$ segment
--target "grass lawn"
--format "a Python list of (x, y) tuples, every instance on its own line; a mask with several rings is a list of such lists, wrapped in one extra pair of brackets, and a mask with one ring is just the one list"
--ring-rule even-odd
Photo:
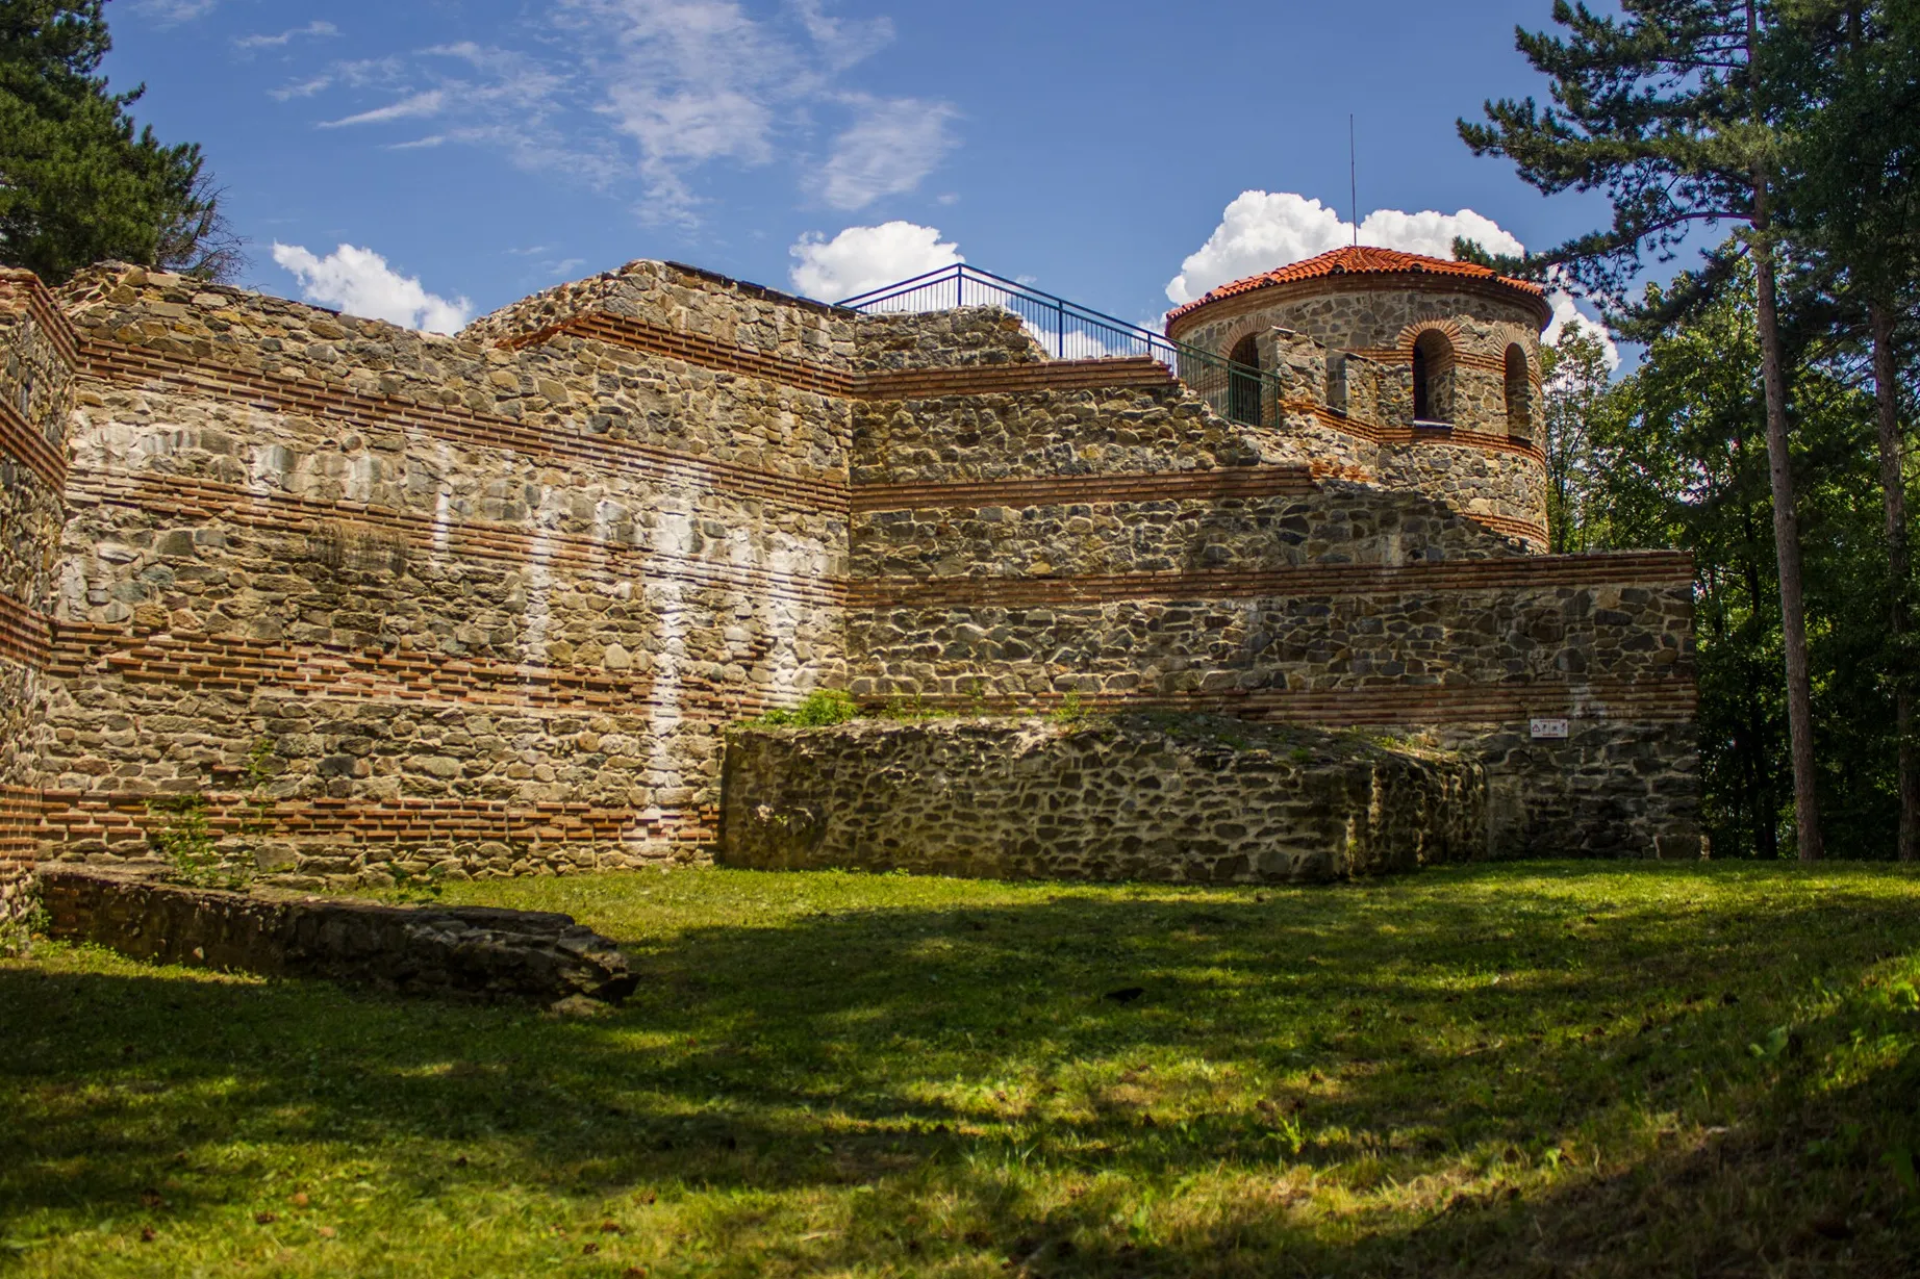
[(584, 1275), (1913, 1276), (1920, 1268), (1920, 875), (1894, 868), (1563, 863), (1470, 867), (1345, 887), (1267, 890), (1015, 885), (878, 876), (709, 871), (455, 884), (446, 899), (565, 911), (628, 945), (644, 981), (619, 1013), (564, 1021), (522, 1009), (455, 1007), (129, 962), (97, 950), (50, 945), (0, 967), (0, 1275)]

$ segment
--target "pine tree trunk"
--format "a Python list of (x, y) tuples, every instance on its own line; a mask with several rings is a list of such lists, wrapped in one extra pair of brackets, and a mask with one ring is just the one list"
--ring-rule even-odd
[(1752, 250), (1758, 294), (1758, 321), (1766, 411), (1766, 429), (1787, 678), (1787, 697), (1798, 853), (1802, 861), (1820, 861), (1824, 852), (1819, 818), (1811, 711), (1810, 673), (1802, 589), (1802, 574), (1794, 483), (1791, 471), (1782, 348), (1778, 322), (1774, 259), (1769, 235), (1768, 182), (1763, 172), (1755, 170)]
[(1909, 610), (1910, 574), (1895, 351), (1892, 312), (1878, 301), (1869, 304), (1878, 424), (1879, 445), (1890, 584), (1890, 646), (1894, 655), (1890, 675), (1895, 685), (1898, 783), (1900, 807), (1897, 847), (1901, 861), (1920, 859), (1920, 765), (1913, 738), (1914, 693), (1912, 675), (1906, 668), (1905, 637), (1912, 627)]

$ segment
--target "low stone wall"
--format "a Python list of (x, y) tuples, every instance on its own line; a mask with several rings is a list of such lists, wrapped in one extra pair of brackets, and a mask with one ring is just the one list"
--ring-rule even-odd
[(99, 944), (135, 958), (283, 977), (314, 977), (398, 992), (491, 1001), (525, 1000), (548, 1005), (582, 999), (618, 1004), (638, 983), (615, 944), (565, 915), (484, 908), (404, 908), (352, 900), (184, 888), (124, 870), (51, 866), (42, 870), (38, 884), (53, 939)]
[(819, 729), (740, 728), (730, 732), (724, 765), (719, 863), (760, 869), (897, 869), (971, 877), (1244, 883), (1321, 881), (1476, 858), (1487, 851), (1487, 783), (1482, 768), (1457, 756), (1345, 734), (1255, 725), (1227, 718), (1184, 715), (1122, 715), (1065, 723), (1034, 719), (872, 720)]

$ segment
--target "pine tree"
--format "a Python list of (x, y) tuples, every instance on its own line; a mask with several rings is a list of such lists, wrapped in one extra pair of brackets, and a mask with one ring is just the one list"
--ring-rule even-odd
[(1620, 298), (1648, 252), (1671, 262), (1694, 227), (1724, 222), (1746, 223), (1745, 246), (1754, 271), (1782, 625), (1799, 857), (1810, 861), (1822, 857), (1800, 543), (1789, 441), (1786, 380), (1777, 308), (1774, 206), (1778, 174), (1778, 143), (1764, 82), (1765, 14), (1758, 0), (1620, 0), (1622, 14), (1608, 17), (1556, 0), (1552, 18), (1564, 35), (1518, 30), (1517, 47), (1550, 80), (1554, 104), (1543, 109), (1531, 98), (1486, 103), (1487, 124), (1458, 122), (1462, 139), (1478, 154), (1507, 156), (1524, 179), (1545, 193), (1604, 190), (1614, 207), (1613, 223), (1514, 267), (1538, 273), (1557, 267), (1591, 290)]
[(29, 269), (56, 283), (93, 261), (114, 258), (224, 279), (240, 267), (238, 244), (226, 227), (199, 148), (196, 144), (162, 145), (148, 127), (137, 130), (128, 110), (142, 95), (144, 85), (122, 95), (111, 93), (98, 67), (111, 46), (100, 0), (0, 0), (0, 263)]

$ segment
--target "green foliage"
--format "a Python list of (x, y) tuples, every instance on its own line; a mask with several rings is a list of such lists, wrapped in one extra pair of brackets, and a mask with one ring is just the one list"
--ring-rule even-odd
[(798, 707), (790, 709), (778, 708), (769, 710), (747, 723), (765, 727), (823, 727), (845, 723), (861, 717), (861, 710), (851, 695), (841, 690), (819, 689), (808, 694)]
[(1541, 442), (1547, 460), (1549, 542), (1552, 553), (1571, 553), (1588, 549), (1588, 531), (1592, 522), (1588, 509), (1596, 483), (1590, 434), (1609, 389), (1610, 374), (1600, 337), (1575, 321), (1564, 328), (1558, 342), (1543, 345), (1544, 436)]
[(254, 877), (254, 868), (245, 861), (231, 861), (221, 853), (208, 821), (208, 802), (203, 794), (195, 792), (149, 800), (148, 811), (157, 822), (148, 832), (148, 843), (153, 852), (170, 866), (169, 879), (187, 886), (237, 891), (246, 889)]
[[(1778, 587), (1751, 271), (1737, 262), (1716, 294), (1652, 341), (1641, 368), (1594, 402), (1588, 422), (1592, 479), (1572, 538), (1586, 548), (1673, 546), (1692, 551), (1698, 568), (1696, 609), (1704, 811), (1719, 856), (1777, 856), (1790, 807)], [(1837, 855), (1886, 857), (1898, 809), (1884, 614), (1886, 556), (1872, 442), (1872, 403), (1839, 363), (1798, 358), (1790, 390), (1797, 417), (1796, 452), (1821, 784), (1830, 846)], [(1646, 305), (1656, 311), (1666, 304), (1657, 289)]]
[(1046, 714), (1051, 722), (1066, 724), (1076, 723), (1084, 719), (1087, 713), (1081, 693), (1077, 690), (1069, 690), (1063, 697), (1059, 705)]
[(1888, 303), (1911, 291), (1920, 272), (1920, 86), (1913, 69), (1920, 64), (1920, 0), (1793, 0), (1782, 5), (1783, 19), (1770, 40), (1779, 102), (1788, 125), (1782, 215), (1798, 241), (1831, 256), (1852, 275), (1852, 284)]
[(1898, 1276), (1909, 1272), (1920, 1224), (1911, 1153), (1920, 1148), (1919, 877), (1899, 867), (1557, 863), (1450, 868), (1341, 888), (1008, 884), (909, 876), (707, 870), (450, 883), (445, 901), (569, 913), (644, 958), (648, 979), (625, 1007), (588, 1022), (141, 963), (58, 943), (0, 969), (0, 1271), (12, 1276), (645, 1275), (1047, 1276), (1051, 1279), (1544, 1276), (1552, 1262), (1591, 1279), (1721, 1274)]
[(405, 904), (427, 904), (439, 901), (444, 891), (446, 881), (444, 869), (437, 865), (429, 868), (424, 874), (415, 873), (400, 865), (393, 865), (387, 870), (393, 884), (385, 895), (388, 899)]
[(31, 269), (50, 282), (62, 281), (93, 261), (115, 258), (221, 280), (241, 267), (240, 247), (221, 217), (220, 202), (196, 144), (162, 145), (148, 127), (137, 130), (129, 111), (144, 89), (114, 95), (97, 69), (111, 45), (100, 0), (0, 0), (0, 264)]
[(32, 952), (35, 935), (43, 935), (49, 926), (50, 919), (43, 905), (37, 901), (31, 901), (23, 912), (10, 918), (0, 918), (0, 958), (10, 958), (28, 955)]

